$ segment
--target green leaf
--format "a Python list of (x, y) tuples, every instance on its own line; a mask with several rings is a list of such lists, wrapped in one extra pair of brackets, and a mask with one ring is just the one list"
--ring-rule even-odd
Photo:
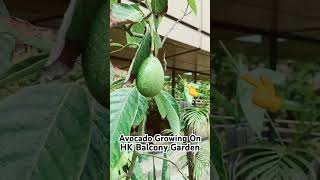
[(240, 101), (239, 101), (243, 112), (248, 122), (250, 127), (260, 136), (263, 129), (264, 117), (265, 110), (259, 107), (252, 102), (252, 95), (253, 91), (251, 90), (247, 90), (244, 95), (239, 98)]
[(112, 9), (112, 6), (117, 3), (118, 3), (118, 0), (110, 0), (110, 9)]
[(0, 169), (1, 175), (1, 179), (12, 180), (22, 179), (27, 180), (43, 180), (44, 178), (48, 180), (58, 180), (56, 179), (70, 180), (79, 179), (86, 160), (86, 155), (89, 147), (91, 131), (91, 116), (90, 105), (86, 91), (81, 86), (74, 84), (52, 84), (48, 85), (40, 85), (27, 88), (4, 100), (0, 104), (0, 113), (1, 117), (0, 126), (0, 154), (1, 164)]
[(151, 30), (152, 46), (154, 47), (155, 55), (159, 54), (158, 53), (158, 51), (161, 47), (162, 49), (162, 44), (160, 35), (158, 33), (156, 28), (156, 24), (155, 19), (156, 19), (154, 15), (151, 15), (148, 19), (150, 26)]
[(181, 131), (180, 124), (180, 117), (179, 107), (177, 103), (173, 97), (168, 93), (167, 92), (162, 90), (159, 95), (156, 96), (155, 99), (158, 109), (162, 117), (162, 118), (166, 118), (169, 122), (170, 126), (171, 129), (174, 134), (180, 134), (180, 129)]
[(225, 111), (226, 111), (227, 115), (231, 115), (236, 116), (236, 112), (235, 105), (234, 105), (223, 95), (216, 89), (212, 87), (211, 88), (211, 92), (212, 90), (211, 97), (213, 100), (214, 101), (222, 105), (223, 106)]
[(197, 8), (195, 0), (187, 0), (189, 5), (194, 13), (196, 16), (197, 14)]
[(110, 88), (112, 85), (114, 80), (115, 74), (113, 66), (111, 60), (110, 63)]
[(255, 168), (252, 169), (250, 173), (246, 178), (246, 180), (250, 180), (258, 178), (258, 176), (262, 175), (261, 176), (261, 179), (265, 179), (266, 177), (263, 178), (263, 176), (269, 176), (270, 180), (277, 173), (276, 168), (279, 168), (276, 166), (278, 166), (276, 161), (271, 161), (266, 163), (262, 166)]
[(235, 178), (235, 179), (244, 173), (248, 171), (254, 173), (253, 169), (255, 169), (260, 166), (267, 165), (268, 169), (269, 167), (269, 163), (273, 163), (271, 164), (274, 165), (276, 164), (279, 157), (276, 155), (270, 155), (272, 156), (268, 156), (249, 162), (251, 163), (245, 164), (243, 165), (240, 170), (236, 173)]
[(151, 172), (148, 172), (148, 180), (154, 180)]
[(283, 160), (283, 162), (290, 166), (291, 168), (290, 167), (291, 171), (293, 168), (294, 170), (297, 174), (296, 175), (300, 176), (300, 179), (307, 179), (303, 169), (293, 161), (289, 158), (288, 157), (284, 157)]
[[(145, 22), (141, 21), (143, 22), (133, 24), (130, 29), (130, 30), (133, 35), (135, 34), (139, 34), (143, 35), (145, 30), (145, 26), (146, 28)], [(126, 34), (127, 44), (140, 44), (142, 40), (142, 38), (130, 35), (127, 31)]]
[(153, 13), (157, 14), (162, 13), (163, 13), (164, 10), (168, 3), (167, 0), (152, 0), (151, 2), (151, 6)]
[(219, 177), (219, 180), (227, 180), (227, 176), (225, 166), (224, 167), (223, 153), (222, 144), (220, 139), (215, 129), (211, 129), (210, 146), (210, 151), (213, 152), (210, 156), (211, 161)]
[(116, 18), (121, 21), (129, 20), (133, 22), (140, 22), (142, 21), (144, 17), (143, 13), (135, 8), (131, 5), (123, 3), (119, 3), (112, 6), (111, 14)]
[(181, 118), (186, 126), (187, 128), (192, 129), (196, 132), (197, 131), (204, 128), (207, 128), (209, 123), (209, 111), (207, 107), (199, 107), (189, 106), (191, 107), (184, 108), (182, 113)]
[(195, 153), (195, 160), (194, 171), (194, 175), (196, 178), (197, 179), (201, 179), (201, 178), (206, 170), (209, 170), (210, 166), (210, 143), (208, 142), (203, 144), (202, 144), (199, 151)]
[(14, 65), (11, 67), (4, 73), (0, 75), (0, 87), (2, 87), (10, 83), (13, 83), (26, 77), (27, 76), (40, 71), (45, 65), (48, 60), (49, 55), (47, 54), (42, 54), (44, 55), (39, 55), (31, 57), (19, 63)]
[(165, 119), (167, 115), (167, 108), (165, 103), (162, 99), (161, 96), (156, 96), (155, 99), (159, 113), (160, 113), (162, 119)]
[(130, 134), (131, 127), (137, 115), (138, 109), (138, 103), (139, 94), (136, 88), (123, 88), (115, 91), (111, 93), (110, 98), (110, 135), (111, 145), (110, 150), (111, 148), (110, 155), (110, 166), (115, 168), (120, 158), (121, 154), (118, 141), (121, 134), (126, 135)]
[(147, 118), (148, 102), (147, 98), (142, 95), (139, 92), (138, 103), (138, 107), (137, 114), (134, 120), (134, 125), (139, 125), (143, 120)]
[(123, 152), (121, 155), (120, 159), (119, 160), (115, 166), (111, 168), (110, 169), (111, 173), (110, 176), (110, 180), (119, 180), (119, 178), (126, 174), (125, 169), (122, 168), (125, 166), (129, 166), (130, 164), (129, 165), (128, 161), (129, 163), (132, 158), (132, 154), (134, 153), (130, 152)]
[(159, 17), (154, 17), (154, 22), (156, 31), (158, 31), (158, 29), (160, 25), (160, 24), (162, 21), (163, 16), (157, 16)]
[[(169, 169), (168, 161), (167, 160), (163, 160), (162, 171), (162, 180), (170, 180), (170, 176)], [(165, 153), (163, 154), (164, 158), (167, 158), (167, 153)]]
[(238, 179), (243, 178), (248, 180), (255, 179), (271, 180), (278, 177), (282, 177), (287, 176), (283, 179), (305, 179), (308, 177), (307, 179), (316, 179), (316, 172), (312, 167), (312, 163), (313, 159), (309, 156), (311, 152), (303, 150), (293, 147), (288, 147), (272, 144), (262, 144), (258, 145), (248, 146), (244, 149), (249, 151), (244, 153), (243, 152), (239, 162), (235, 168), (236, 170), (236, 175), (234, 179)]
[(285, 83), (286, 77), (286, 75), (279, 72), (274, 71), (269, 69), (263, 68), (257, 68), (250, 72), (249, 73), (250, 75), (257, 80), (259, 80), (261, 75), (265, 75), (272, 83), (280, 85)]
[(143, 179), (143, 173), (142, 171), (140, 162), (137, 161), (135, 164), (133, 172), (132, 180), (139, 180)]
[(125, 46), (119, 43), (113, 42), (111, 42), (110, 45), (110, 47), (120, 47), (120, 48)]
[(105, 118), (109, 116), (108, 110), (98, 103), (92, 97), (91, 100), (93, 108), (93, 119), (92, 121), (93, 127), (91, 135), (90, 147), (89, 149), (85, 166), (81, 176), (81, 180), (96, 180), (107, 179), (108, 171), (108, 153), (109, 148), (108, 143), (108, 122)]
[(155, 49), (155, 53), (158, 54), (159, 49), (162, 48), (162, 44), (160, 35), (155, 31), (151, 32), (153, 33), (153, 41)]
[(132, 75), (135, 77), (137, 76), (139, 69), (144, 60), (150, 55), (151, 51), (150, 47), (151, 43), (151, 37), (150, 32), (147, 32), (144, 36), (132, 62), (129, 69), (128, 74), (125, 80), (126, 83)]
[(256, 105), (252, 102), (252, 95), (254, 91), (254, 87), (253, 87), (246, 82), (241, 79), (238, 79), (237, 94), (242, 110), (248, 122), (250, 127), (256, 132), (258, 136), (261, 136), (262, 128), (263, 130), (264, 116), (266, 110)]

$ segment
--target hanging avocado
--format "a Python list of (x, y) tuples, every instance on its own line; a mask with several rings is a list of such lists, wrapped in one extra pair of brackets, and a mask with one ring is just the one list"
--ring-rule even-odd
[(142, 64), (139, 70), (137, 77), (137, 81), (136, 81), (139, 92), (143, 95), (147, 97), (153, 97), (160, 93), (160, 92), (163, 88), (164, 84), (164, 72), (161, 64), (159, 60), (151, 54)]

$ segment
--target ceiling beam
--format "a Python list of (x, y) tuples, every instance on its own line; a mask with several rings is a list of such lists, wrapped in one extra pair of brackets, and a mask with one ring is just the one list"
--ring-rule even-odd
[[(222, 28), (237, 31), (239, 31), (247, 33), (258, 34), (269, 36), (274, 36), (278, 38), (283, 38), (291, 40), (300, 41), (310, 43), (320, 44), (320, 39), (309, 37), (298, 35), (290, 33), (277, 31), (264, 29), (260, 28), (253, 27), (240, 25), (236, 24), (229, 23), (215, 20), (210, 21), (212, 22), (213, 29), (216, 28)], [(215, 38), (219, 38), (217, 40), (220, 38), (215, 36)]]

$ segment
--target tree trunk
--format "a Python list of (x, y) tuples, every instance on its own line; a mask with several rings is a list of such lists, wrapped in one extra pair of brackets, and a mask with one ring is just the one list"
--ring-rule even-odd
[[(192, 152), (187, 152), (188, 167), (189, 179), (190, 180), (195, 180), (194, 173), (194, 168), (195, 164), (194, 153)], [(192, 132), (189, 128), (189, 131), (187, 128), (186, 132), (187, 136), (191, 135), (192, 133)], [(188, 143), (190, 143), (189, 141)]]

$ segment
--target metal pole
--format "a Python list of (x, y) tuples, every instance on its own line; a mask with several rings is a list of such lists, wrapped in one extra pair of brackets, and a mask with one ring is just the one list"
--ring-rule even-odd
[(173, 97), (175, 98), (175, 94), (176, 80), (176, 71), (174, 67), (172, 70), (171, 78), (172, 78), (171, 82), (172, 92), (171, 92)]
[[(271, 34), (270, 37), (269, 47), (270, 49), (270, 68), (274, 70), (276, 70), (276, 68), (278, 57), (277, 39), (279, 37), (275, 34)], [(272, 30), (276, 32), (278, 31), (278, 4), (277, 0), (274, 0), (273, 3), (273, 14), (271, 25), (272, 23), (271, 30)]]

